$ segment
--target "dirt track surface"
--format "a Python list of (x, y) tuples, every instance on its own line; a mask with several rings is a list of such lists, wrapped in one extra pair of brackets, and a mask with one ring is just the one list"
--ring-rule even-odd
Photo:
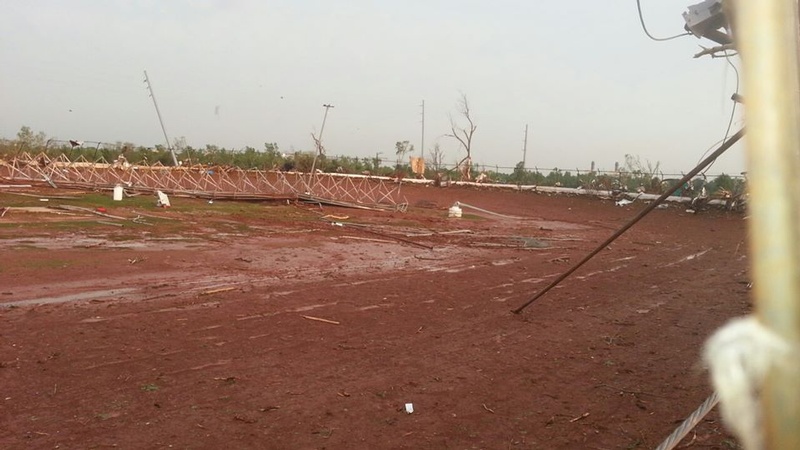
[[(569, 267), (645, 206), (638, 202), (622, 209), (599, 199), (455, 188), (404, 187), (411, 207), (405, 214), (287, 205), (235, 205), (174, 198), (171, 211), (122, 202), (107, 213), (132, 218), (142, 212), (150, 225), (125, 222), (123, 227), (96, 222), (103, 217), (76, 217), (12, 210), (0, 220), (0, 448), (252, 448), (353, 449), (359, 448), (614, 449), (653, 448), (711, 393), (699, 355), (703, 341), (726, 320), (749, 312), (745, 219), (739, 214), (709, 211), (692, 215), (677, 207), (655, 211), (571, 277), (519, 315), (509, 313)], [(700, 448), (737, 448), (713, 411), (686, 441)], [(465, 218), (447, 219), (447, 207), (457, 200), (514, 218), (464, 210)], [(20, 199), (0, 192), (0, 206)], [(405, 403), (413, 403), (414, 414), (404, 412)]]

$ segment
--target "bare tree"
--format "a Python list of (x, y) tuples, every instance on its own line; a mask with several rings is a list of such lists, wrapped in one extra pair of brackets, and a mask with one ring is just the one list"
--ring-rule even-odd
[(446, 136), (456, 139), (465, 150), (466, 155), (459, 163), (459, 168), (462, 174), (467, 180), (471, 179), (471, 168), (472, 164), (471, 153), (471, 146), (474, 133), (477, 127), (474, 123), (468, 102), (467, 96), (461, 92), (461, 96), (457, 104), (458, 112), (467, 122), (467, 126), (460, 127), (452, 116), (450, 116), (451, 134), (447, 134)]
[(433, 149), (429, 151), (430, 159), (434, 169), (436, 172), (440, 171), (443, 165), (444, 155), (444, 151), (440, 147), (439, 143), (436, 143)]

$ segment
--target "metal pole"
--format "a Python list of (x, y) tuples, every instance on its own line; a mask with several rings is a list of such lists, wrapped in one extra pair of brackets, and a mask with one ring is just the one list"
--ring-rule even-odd
[(318, 140), (319, 141), (320, 149), (322, 148), (322, 137), (329, 109), (335, 107), (332, 105), (328, 104), (324, 104), (322, 105), (325, 109), (325, 111), (322, 124), (321, 126), (320, 133)]
[(329, 109), (335, 107), (330, 104), (324, 104), (322, 105), (325, 109), (325, 112), (323, 118), (322, 124), (320, 129), (320, 133), (317, 139), (317, 150), (312, 163), (311, 177), (313, 181), (316, 168), (316, 163), (319, 156), (321, 156), (323, 150), (322, 141), (322, 137)]
[(152, 86), (147, 73), (145, 69), (144, 73), (145, 79), (146, 84), (154, 104), (161, 127), (166, 141), (167, 147), (170, 152), (175, 166), (178, 166), (178, 161), (176, 155), (173, 150), (168, 136), (165, 127), (156, 99), (155, 95), (153, 91)]
[(744, 128), (726, 140), (719, 148), (688, 173), (679, 181), (658, 198), (649, 205), (620, 229), (581, 260), (522, 305), (511, 312), (518, 314), (528, 306), (561, 282), (600, 252), (649, 213), (692, 178), (700, 172), (707, 166), (726, 151), (744, 135)]
[[(798, 79), (798, 13), (796, 0), (764, 0), (756, 2), (735, 0), (734, 36), (742, 62), (744, 89), (747, 94), (747, 125), (750, 131), (747, 141), (747, 156), (750, 197), (748, 206), (750, 212), (749, 231), (752, 260), (753, 289), (757, 314), (762, 324), (793, 345), (800, 346), (800, 183), (797, 178), (800, 168), (800, 99)], [(784, 364), (771, 367), (762, 394), (765, 442), (768, 449), (800, 449), (800, 383), (798, 379), (800, 364), (796, 358), (787, 358)]]
[(422, 112), (421, 136), (421, 140), (420, 157), (424, 158), (424, 154), (425, 122), (425, 100), (423, 99), (421, 104)]
[(525, 169), (526, 162), (527, 148), (528, 130), (528, 126), (526, 123), (525, 128), (524, 136), (523, 151), (523, 157), (522, 166), (523, 172)]

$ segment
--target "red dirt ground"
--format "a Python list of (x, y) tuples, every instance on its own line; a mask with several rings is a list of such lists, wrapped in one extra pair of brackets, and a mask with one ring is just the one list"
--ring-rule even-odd
[[(708, 211), (692, 215), (677, 206), (654, 212), (571, 277), (518, 315), (510, 313), (643, 208), (639, 201), (623, 209), (601, 199), (460, 188), (408, 187), (403, 188), (411, 206), (407, 213), (388, 213), (324, 207), (273, 205), (208, 204), (197, 200), (173, 199), (173, 210), (112, 207), (108, 213), (134, 218), (133, 209), (146, 213), (155, 226), (91, 224), (49, 214), (11, 211), (0, 220), (0, 429), (1, 448), (81, 448), (516, 449), (627, 449), (655, 447), (712, 392), (699, 356), (704, 339), (727, 319), (750, 312), (744, 218), (741, 214)], [(714, 410), (685, 442), (695, 448), (738, 449)], [(448, 220), (446, 208), (456, 200), (516, 218), (494, 216), (464, 208), (465, 218)], [(320, 215), (350, 216), (339, 220), (371, 227), (333, 226)], [(413, 403), (414, 414), (405, 414), (404, 403)], [(0, 192), (0, 206), (13, 197)], [(433, 247), (424, 249), (396, 237)]]

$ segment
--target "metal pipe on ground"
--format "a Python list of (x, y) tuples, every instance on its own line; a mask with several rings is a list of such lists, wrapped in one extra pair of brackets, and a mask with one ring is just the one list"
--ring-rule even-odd
[(581, 260), (557, 278), (522, 305), (511, 312), (518, 314), (535, 301), (556, 286), (590, 260), (629, 229), (663, 202), (676, 191), (720, 156), (742, 138), (745, 133), (744, 129), (743, 128), (720, 145), (716, 150), (689, 172), (671, 188), (654, 201), (616, 232)]

